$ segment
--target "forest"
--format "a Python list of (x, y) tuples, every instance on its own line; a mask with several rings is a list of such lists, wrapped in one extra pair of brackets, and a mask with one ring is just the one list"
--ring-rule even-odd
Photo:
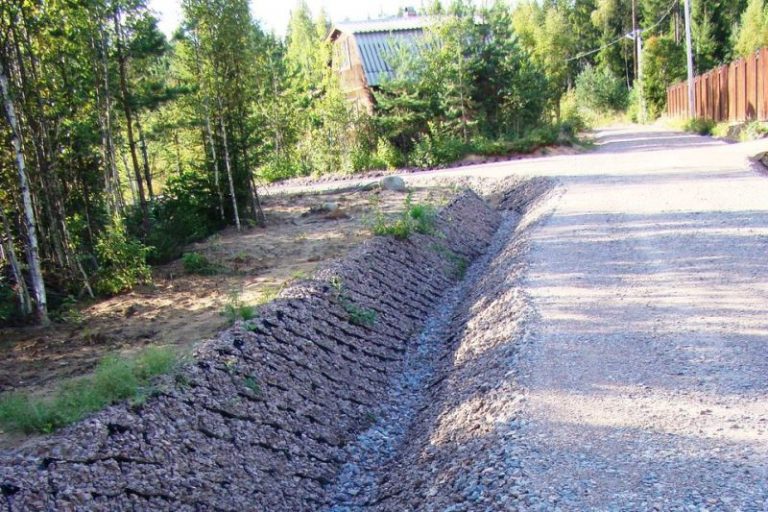
[[(150, 279), (150, 266), (180, 257), (185, 245), (231, 225), (242, 231), (265, 224), (259, 194), (267, 183), (298, 176), (441, 165), (471, 154), (509, 154), (568, 140), (600, 117), (626, 112), (635, 121), (650, 121), (663, 113), (667, 85), (686, 77), (682, 0), (525, 0), (511, 7), (501, 0), (484, 9), (461, 0), (446, 4), (435, 2), (420, 10), (435, 19), (418, 50), (399, 48), (390, 57), (393, 76), (375, 93), (376, 107), (372, 115), (353, 110), (343, 96), (332, 67), (327, 36), (334, 21), (298, 2), (283, 39), (267, 32), (254, 21), (247, 0), (182, 0), (183, 23), (169, 40), (144, 0), (10, 0), (0, 3), (0, 91), (3, 105), (0, 126), (0, 324), (49, 323), (63, 304), (121, 293)], [(697, 74), (768, 44), (768, 11), (762, 0), (692, 0), (693, 53)], [(643, 80), (638, 82), (636, 44), (629, 36), (635, 27), (643, 33)]]

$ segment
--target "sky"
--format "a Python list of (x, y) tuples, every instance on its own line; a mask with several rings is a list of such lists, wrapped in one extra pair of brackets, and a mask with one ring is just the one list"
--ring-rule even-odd
[[(410, 3), (406, 0), (305, 0), (314, 16), (323, 7), (332, 21), (363, 20), (397, 13), (398, 8), (409, 5), (420, 6), (421, 1), (414, 1)], [(266, 32), (273, 32), (280, 36), (284, 36), (289, 19), (290, 12), (296, 5), (296, 0), (250, 0), (251, 11), (255, 19), (259, 20)], [(181, 17), (181, 0), (149, 0), (149, 6), (160, 19), (159, 28), (170, 37), (179, 24)]]

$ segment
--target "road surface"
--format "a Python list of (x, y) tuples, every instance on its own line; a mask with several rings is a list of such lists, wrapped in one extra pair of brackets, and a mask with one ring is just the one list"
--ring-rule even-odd
[(563, 191), (549, 220), (532, 234), (527, 290), (537, 315), (528, 328), (533, 339), (523, 353), (527, 399), (521, 436), (530, 451), (525, 466), (531, 490), (550, 507), (571, 510), (768, 510), (768, 179), (745, 165), (744, 154), (768, 149), (768, 144), (729, 145), (702, 137), (630, 128), (600, 132), (597, 153), (565, 162), (559, 175)]

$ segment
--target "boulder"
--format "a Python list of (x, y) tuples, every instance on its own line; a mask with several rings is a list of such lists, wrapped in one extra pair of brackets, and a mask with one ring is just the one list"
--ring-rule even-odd
[(386, 190), (400, 192), (405, 192), (407, 189), (405, 181), (401, 177), (397, 176), (387, 176), (380, 180), (380, 185), (383, 190)]

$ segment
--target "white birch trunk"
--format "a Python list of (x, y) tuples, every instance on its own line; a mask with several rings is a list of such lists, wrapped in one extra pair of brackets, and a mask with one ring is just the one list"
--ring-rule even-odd
[(41, 266), (37, 235), (36, 222), (33, 209), (32, 200), (26, 173), (25, 160), (21, 145), (21, 134), (13, 103), (11, 98), (8, 80), (2, 62), (0, 62), (0, 92), (2, 93), (7, 119), (11, 128), (13, 145), (16, 158), (19, 181), (22, 198), (28, 241), (27, 253), (29, 270), (35, 299), (35, 307), (38, 321), (43, 324), (48, 324), (47, 300), (45, 286)]

